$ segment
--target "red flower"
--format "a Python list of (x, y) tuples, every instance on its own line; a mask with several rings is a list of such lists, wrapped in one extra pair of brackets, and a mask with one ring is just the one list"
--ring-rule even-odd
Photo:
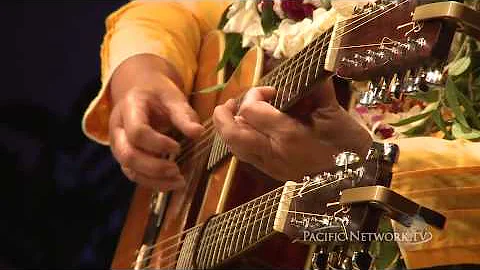
[(303, 4), (303, 0), (284, 0), (281, 2), (281, 6), (283, 10), (286, 14), (288, 18), (298, 21), (302, 20), (307, 17), (312, 17), (315, 8), (316, 7), (311, 4)]

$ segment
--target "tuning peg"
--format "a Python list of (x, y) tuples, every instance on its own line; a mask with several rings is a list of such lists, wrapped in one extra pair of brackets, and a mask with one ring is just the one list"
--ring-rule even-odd
[(392, 101), (392, 100), (387, 90), (388, 88), (387, 80), (383, 77), (381, 77), (377, 85), (378, 85), (377, 88), (376, 97), (377, 101), (381, 102), (382, 103), (391, 103)]
[(426, 72), (425, 80), (427, 83), (434, 84), (441, 84), (441, 83), (443, 80), (443, 76), (442, 72), (438, 69), (430, 69), (430, 70)]
[(360, 158), (357, 153), (345, 151), (335, 156), (335, 165), (339, 167), (346, 167), (349, 165), (351, 165), (359, 162), (360, 160)]
[(359, 100), (359, 104), (367, 107), (371, 107), (374, 106), (375, 102), (375, 96), (373, 92), (371, 91), (366, 91), (362, 93)]
[(390, 97), (397, 99), (400, 99), (401, 97), (402, 83), (397, 73), (395, 73), (390, 82), (389, 89)]
[(362, 252), (354, 252), (354, 254), (352, 258), (353, 265), (356, 266), (357, 269), (362, 270), (369, 270), (373, 260), (371, 256), (368, 252), (364, 251), (360, 251)]
[(326, 249), (321, 247), (319, 251), (314, 253), (312, 257), (312, 266), (314, 270), (322, 270), (327, 269), (328, 261), (328, 257), (329, 255)]

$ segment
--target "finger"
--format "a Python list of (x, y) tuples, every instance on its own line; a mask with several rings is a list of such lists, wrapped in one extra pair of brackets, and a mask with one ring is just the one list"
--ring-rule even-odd
[(132, 181), (151, 188), (155, 188), (162, 191), (166, 191), (180, 188), (185, 186), (186, 184), (183, 178), (179, 177), (159, 179), (153, 179), (143, 174), (136, 172), (128, 167), (122, 166), (121, 168), (125, 175)]
[(253, 103), (259, 101), (263, 101), (267, 102), (273, 98), (275, 93), (275, 88), (267, 86), (263, 86), (261, 87), (255, 87), (249, 90), (245, 95), (242, 101), (242, 104), (248, 104)]
[(265, 134), (270, 134), (275, 131), (282, 130), (286, 127), (291, 126), (296, 126), (298, 123), (294, 119), (278, 110), (272, 106), (268, 103), (263, 101), (251, 101), (241, 104), (238, 115), (243, 117), (246, 122), (252, 127), (258, 131)]
[(197, 114), (189, 104), (183, 92), (179, 89), (173, 83), (169, 87), (173, 90), (169, 91), (159, 91), (159, 93), (161, 100), (168, 101), (163, 103), (167, 111), (170, 120), (174, 126), (186, 136), (192, 138), (196, 138), (202, 134), (205, 130), (201, 124), (199, 118)]
[(143, 98), (135, 95), (128, 96), (123, 104), (119, 104), (117, 110), (121, 110), (121, 116), (123, 120), (123, 125), (129, 143), (135, 147), (149, 153), (160, 155), (161, 154), (168, 153), (177, 154), (180, 150), (180, 145), (174, 140), (152, 128), (150, 124), (149, 114), (151, 110), (148, 107), (148, 103), (144, 102)]
[(116, 128), (112, 131), (113, 133), (111, 143), (112, 152), (119, 163), (130, 168), (136, 172), (147, 176), (154, 179), (173, 178), (181, 175), (177, 166), (174, 162), (159, 158), (142, 151), (142, 150), (135, 148), (131, 145), (129, 143), (126, 136), (126, 132), (120, 128)]
[(332, 107), (336, 107), (339, 106), (338, 99), (337, 101), (334, 83), (332, 78), (330, 78), (325, 81), (321, 81), (312, 86), (312, 92), (314, 92), (317, 105), (320, 108)]
[(223, 105), (217, 106), (214, 112), (214, 123), (219, 133), (233, 154), (243, 161), (256, 165), (263, 164), (263, 161), (266, 156), (271, 155), (266, 150), (269, 145), (268, 138), (251, 127), (245, 122), (241, 116), (234, 116), (233, 112), (236, 106), (234, 100), (229, 100)]
[(220, 133), (222, 133), (222, 131), (235, 128), (234, 111), (235, 113), (236, 108), (236, 104), (235, 100), (231, 99), (225, 103), (225, 104), (217, 106), (214, 111), (213, 116), (213, 121), (215, 126)]

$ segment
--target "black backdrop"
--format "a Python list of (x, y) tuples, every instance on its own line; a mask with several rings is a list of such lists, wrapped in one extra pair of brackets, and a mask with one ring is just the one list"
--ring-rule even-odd
[(20, 268), (108, 268), (122, 225), (134, 185), (123, 177), (108, 148), (89, 141), (81, 132), (80, 120), (83, 112), (98, 90), (100, 69), (99, 48), (105, 29), (104, 20), (108, 14), (122, 5), (126, 1), (29, 1), (4, 3), (0, 10), (2, 79), (0, 83), (0, 174), (0, 244), (0, 262), (2, 266)]

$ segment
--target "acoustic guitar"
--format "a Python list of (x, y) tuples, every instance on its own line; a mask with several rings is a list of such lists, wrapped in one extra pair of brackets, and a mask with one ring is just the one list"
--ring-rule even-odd
[[(294, 224), (305, 222), (291, 217), (294, 212), (330, 216), (347, 207), (352, 229), (369, 232), (376, 230), (379, 218), (385, 211), (356, 199), (350, 200), (344, 198), (344, 206), (338, 203), (351, 187), (375, 188), (379, 186), (388, 187), (394, 158), (374, 158), (361, 157), (362, 162), (354, 164), (339, 176), (333, 171), (314, 177), (309, 183), (279, 182), (261, 173), (248, 164), (240, 162), (230, 154), (227, 147), (215, 130), (209, 117), (215, 105), (240, 96), (253, 85), (269, 85), (278, 89), (271, 103), (275, 108), (296, 117), (309, 114), (316, 106), (317, 94), (310, 86), (334, 76), (355, 80), (372, 80), (371, 89), (362, 95), (363, 103), (373, 105), (420, 90), (424, 84), (440, 83), (425, 75), (441, 67), (445, 62), (453, 36), (459, 24), (469, 19), (445, 13), (445, 6), (428, 8), (434, 4), (418, 5), (424, 1), (403, 0), (399, 1), (382, 1), (357, 8), (350, 16), (340, 19), (325, 32), (294, 56), (271, 70), (264, 65), (264, 52), (255, 47), (248, 51), (239, 65), (231, 75), (222, 91), (193, 96), (192, 104), (204, 121), (206, 132), (196, 141), (182, 140), (182, 152), (174, 158), (188, 183), (184, 189), (171, 192), (159, 192), (140, 186), (136, 188), (111, 268), (208, 268), (234, 266), (280, 268), (310, 268), (313, 254), (319, 254), (319, 243), (306, 241), (308, 245), (292, 243), (292, 238), (298, 240), (299, 227)], [(215, 31), (204, 37), (199, 57), (200, 66), (196, 79), (195, 88), (200, 89), (224, 83), (226, 71), (216, 69), (225, 48), (225, 38), (221, 32)], [(454, 2), (444, 2), (458, 10), (468, 10), (464, 5)], [(442, 226), (441, 218), (432, 213), (432, 223)], [(399, 214), (394, 217), (408, 225), (408, 218)], [(421, 20), (414, 20), (416, 12), (421, 8)], [(303, 187), (304, 196), (299, 196), (299, 187)], [(466, 23), (462, 29), (473, 29)], [(390, 209), (389, 213), (401, 213)], [(398, 200), (407, 205), (407, 200)], [(345, 89), (339, 89), (345, 96)]]

